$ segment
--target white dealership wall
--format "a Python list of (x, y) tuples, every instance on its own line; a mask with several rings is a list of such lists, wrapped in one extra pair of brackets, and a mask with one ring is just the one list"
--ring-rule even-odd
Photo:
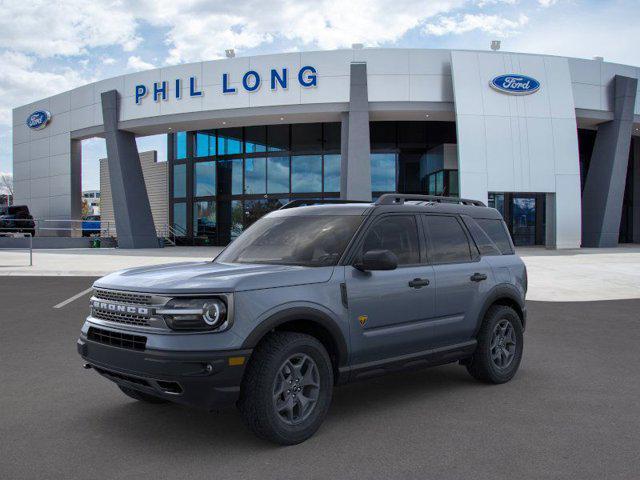
[[(275, 122), (284, 114), (289, 122), (329, 120), (338, 122), (349, 101), (349, 75), (351, 62), (366, 62), (371, 119), (425, 119), (424, 112), (430, 113), (430, 120), (457, 119), (461, 190), (463, 195), (486, 200), (487, 191), (538, 191), (556, 195), (557, 228), (555, 241), (559, 247), (578, 246), (580, 241), (580, 187), (576, 133), (576, 111), (580, 121), (596, 123), (612, 118), (611, 80), (616, 73), (638, 78), (639, 68), (592, 60), (584, 60), (540, 55), (419, 49), (359, 49), (319, 52), (290, 53), (209, 61), (163, 68), (125, 75), (96, 82), (13, 110), (13, 148), (16, 203), (28, 204), (36, 218), (67, 219), (79, 216), (80, 164), (78, 140), (102, 134), (101, 92), (116, 89), (121, 94), (120, 128), (144, 135), (186, 128), (219, 128), (226, 119), (226, 126)], [(493, 75), (517, 72), (537, 78), (541, 83), (540, 92), (524, 97), (513, 97), (492, 91), (487, 84)], [(136, 84), (150, 86), (164, 80), (169, 82), (170, 99), (154, 102), (150, 94), (137, 106), (134, 96)], [(27, 116), (40, 108), (52, 113), (51, 123), (44, 130), (30, 130), (25, 123)], [(289, 88), (272, 91), (268, 84), (270, 69), (288, 68)], [(256, 92), (248, 92), (240, 87), (241, 76), (249, 70), (256, 70), (262, 76), (262, 85)], [(317, 87), (304, 88), (297, 81), (297, 71), (307, 64), (317, 69)], [(236, 93), (222, 94), (222, 73), (228, 73)], [(193, 76), (203, 94), (197, 97), (189, 97), (189, 79)], [(176, 78), (182, 78), (182, 99), (175, 99), (172, 88)], [(635, 113), (640, 115), (640, 98), (638, 94)]]

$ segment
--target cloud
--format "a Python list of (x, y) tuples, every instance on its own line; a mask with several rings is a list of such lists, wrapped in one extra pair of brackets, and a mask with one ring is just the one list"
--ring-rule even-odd
[(70, 68), (63, 68), (56, 71), (37, 71), (35, 67), (36, 59), (22, 53), (6, 51), (0, 53), (0, 63), (2, 70), (0, 74), (0, 124), (11, 124), (11, 109), (18, 106), (68, 90), (93, 80)]
[(11, 50), (40, 57), (71, 56), (86, 53), (90, 48), (118, 45), (126, 51), (132, 51), (142, 40), (136, 33), (137, 19), (130, 11), (125, 2), (110, 0), (93, 1), (79, 0), (54, 1), (44, 0), (4, 0), (0, 9), (0, 45), (9, 45)]
[(538, 0), (539, 5), (546, 8), (547, 7), (549, 7), (557, 3), (557, 0)]
[(169, 49), (168, 64), (222, 57), (226, 47), (242, 51), (281, 40), (290, 42), (295, 49), (304, 48), (332, 49), (351, 46), (352, 43), (363, 43), (368, 46), (376, 46), (396, 41), (425, 21), (437, 15), (447, 13), (466, 4), (465, 0), (352, 0), (348, 2), (340, 0), (276, 0), (268, 2), (253, 0), (221, 4), (213, 2), (192, 2), (184, 0), (176, 0), (162, 9), (154, 8), (150, 4), (144, 8), (146, 21), (158, 27), (169, 28), (165, 39)]
[(147, 70), (155, 68), (154, 65), (143, 60), (138, 56), (130, 56), (128, 59), (126, 68), (129, 70), (136, 71)]
[(473, 31), (478, 30), (488, 34), (504, 37), (510, 36), (517, 33), (529, 22), (529, 18), (525, 15), (521, 14), (515, 19), (509, 19), (498, 15), (476, 14), (465, 14), (460, 16), (441, 16), (435, 22), (424, 25), (423, 31), (427, 34), (438, 36), (453, 34), (459, 35)]

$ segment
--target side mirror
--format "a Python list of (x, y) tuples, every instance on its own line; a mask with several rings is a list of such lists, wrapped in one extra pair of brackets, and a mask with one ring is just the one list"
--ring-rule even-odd
[(389, 270), (393, 270), (397, 268), (398, 262), (397, 256), (392, 252), (388, 250), (371, 250), (366, 252), (365, 252), (360, 261), (353, 265), (355, 268), (362, 271)]

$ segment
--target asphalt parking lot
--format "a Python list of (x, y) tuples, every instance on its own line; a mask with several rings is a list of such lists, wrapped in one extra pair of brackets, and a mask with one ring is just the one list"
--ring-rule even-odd
[(88, 294), (58, 309), (52, 307), (90, 287), (92, 277), (1, 277), (0, 286), (0, 479), (82, 478), (333, 479), (491, 479), (514, 478), (637, 479), (640, 475), (640, 300), (569, 303), (529, 302), (530, 319), (525, 338), (525, 353), (520, 372), (512, 382), (501, 386), (485, 386), (474, 381), (462, 367), (453, 365), (389, 376), (337, 388), (327, 421), (315, 437), (296, 447), (278, 447), (262, 442), (246, 430), (234, 409), (211, 414), (172, 405), (146, 405), (127, 398), (112, 384), (91, 371), (84, 371), (74, 343), (87, 309)]

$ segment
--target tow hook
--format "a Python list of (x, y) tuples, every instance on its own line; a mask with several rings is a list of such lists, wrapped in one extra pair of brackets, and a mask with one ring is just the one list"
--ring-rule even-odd
[(83, 363), (83, 368), (86, 369), (91, 369), (92, 367), (89, 363), (85, 363), (84, 365)]

